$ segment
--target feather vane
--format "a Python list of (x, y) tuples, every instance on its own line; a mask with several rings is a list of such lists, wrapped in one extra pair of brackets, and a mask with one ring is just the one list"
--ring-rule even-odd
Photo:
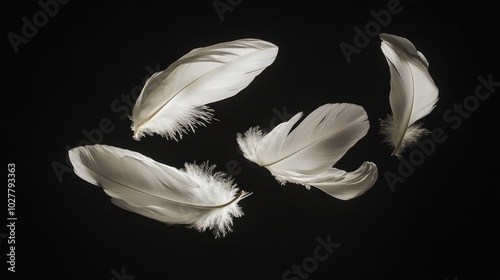
[(405, 149), (417, 143), (422, 136), (428, 133), (428, 130), (422, 127), (422, 124), (417, 121), (429, 114), (434, 108), (438, 100), (438, 89), (428, 71), (429, 65), (428, 61), (422, 53), (418, 51), (415, 47), (408, 39), (390, 34), (384, 33), (380, 33), (381, 47), (389, 66), (391, 79), (390, 84), (391, 88), (389, 98), (392, 114), (380, 121), (381, 128), (380, 132), (384, 138), (384, 142), (388, 143), (393, 149), (391, 156), (400, 156)]
[(198, 126), (208, 124), (213, 118), (213, 110), (206, 105), (211, 103), (234, 96), (245, 88), (265, 69), (274, 62), (279, 48), (272, 43), (258, 39), (248, 38), (215, 44), (210, 46), (193, 49), (163, 70), (152, 75), (146, 82), (138, 98), (135, 103), (130, 117), (132, 121), (133, 139), (138, 140), (147, 134), (158, 134), (170, 139), (182, 138), (182, 135), (194, 130)]
[(231, 229), (233, 217), (241, 217), (243, 213), (237, 202), (251, 194), (240, 190), (236, 186), (224, 173), (214, 171), (215, 166), (205, 163), (201, 165), (185, 164), (184, 169), (179, 169), (157, 162), (150, 158), (136, 152), (107, 145), (89, 145), (74, 148), (69, 151), (69, 156), (75, 172), (82, 179), (94, 185), (102, 187), (105, 193), (111, 197), (112, 203), (124, 209), (167, 224), (184, 224), (201, 232), (210, 229), (216, 237), (225, 236)]
[(298, 122), (303, 116), (302, 112), (295, 115), (288, 121), (280, 124), (267, 134), (263, 134), (259, 127), (252, 127), (244, 133), (237, 133), (237, 141), (245, 157), (249, 160), (263, 167), (267, 168), (279, 183), (284, 184), (288, 182), (303, 185), (307, 188), (315, 187), (338, 199), (347, 200), (359, 196), (369, 189), (375, 182), (378, 176), (376, 164), (366, 161), (357, 170), (350, 172), (333, 167), (345, 154), (348, 150), (366, 134), (369, 128), (369, 124), (366, 113), (362, 107), (358, 105), (345, 103), (335, 103), (320, 106), (300, 122)]

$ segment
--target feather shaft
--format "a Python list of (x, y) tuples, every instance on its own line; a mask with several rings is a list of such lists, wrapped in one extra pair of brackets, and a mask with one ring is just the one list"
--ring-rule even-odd
[(390, 34), (384, 33), (380, 33), (381, 48), (389, 67), (391, 79), (390, 84), (391, 88), (389, 98), (392, 114), (380, 121), (381, 128), (380, 132), (384, 137), (383, 141), (389, 144), (393, 149), (391, 155), (396, 156), (400, 156), (403, 151), (412, 146), (424, 135), (428, 133), (428, 130), (423, 128), (417, 121), (429, 114), (435, 107), (438, 100), (438, 89), (428, 71), (429, 65), (428, 61), (422, 53), (418, 51), (415, 47), (408, 39)]
[(133, 138), (137, 140), (146, 135), (158, 134), (167, 138), (176, 140), (189, 131), (194, 131), (197, 126), (204, 126), (213, 119), (213, 110), (209, 108), (208, 104), (234, 96), (244, 89), (265, 69), (274, 62), (279, 48), (270, 42), (251, 38), (246, 38), (194, 49), (189, 52), (170, 65), (164, 70), (153, 74), (146, 82), (133, 108), (130, 118), (132, 122)]
[(251, 127), (243, 134), (238, 132), (237, 141), (245, 158), (269, 170), (279, 183), (284, 184), (288, 182), (303, 185), (307, 188), (316, 187), (334, 197), (345, 200), (358, 196), (367, 191), (375, 182), (378, 176), (376, 165), (370, 162), (365, 162), (357, 171), (349, 172), (333, 167), (337, 162), (351, 147), (367, 133), (369, 126), (366, 113), (362, 107), (358, 105), (345, 103), (336, 103), (320, 106), (299, 123), (302, 113), (298, 113), (289, 120), (278, 125), (266, 135), (257, 127)]
[(235, 184), (223, 172), (213, 172), (214, 166), (210, 166), (206, 163), (199, 166), (192, 164), (186, 164), (184, 171), (162, 164), (138, 153), (127, 150), (105, 145), (91, 145), (73, 148), (68, 153), (76, 175), (94, 185), (102, 187), (106, 194), (112, 197), (112, 203), (124, 209), (167, 224), (184, 224), (202, 231), (210, 228), (217, 237), (222, 236), (231, 231), (232, 217), (241, 217), (243, 213), (237, 203), (251, 194), (237, 189)]

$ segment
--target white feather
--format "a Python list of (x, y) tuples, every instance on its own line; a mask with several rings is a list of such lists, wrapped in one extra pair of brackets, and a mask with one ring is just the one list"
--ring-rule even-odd
[(152, 75), (147, 81), (133, 108), (131, 118), (132, 122), (133, 138), (138, 140), (146, 134), (158, 134), (170, 139), (182, 138), (182, 134), (191, 131), (198, 125), (204, 125), (210, 122), (214, 113), (206, 105), (235, 95), (245, 88), (267, 67), (273, 63), (277, 55), (278, 47), (270, 42), (250, 38), (231, 41), (194, 49), (180, 58), (165, 69)]
[(216, 237), (224, 236), (231, 231), (232, 217), (239, 217), (244, 214), (237, 203), (250, 194), (238, 190), (230, 179), (221, 172), (213, 172), (214, 166), (210, 166), (206, 163), (199, 166), (192, 164), (186, 164), (184, 171), (162, 164), (136, 152), (105, 145), (91, 145), (77, 147), (69, 150), (69, 157), (77, 175), (86, 181), (102, 188), (111, 197), (114, 204), (124, 209), (167, 224), (184, 224), (201, 232), (207, 229), (211, 229)]
[(269, 170), (276, 180), (282, 184), (288, 182), (303, 185), (307, 188), (315, 187), (339, 199), (346, 200), (359, 196), (369, 189), (375, 182), (378, 176), (376, 164), (369, 162), (365, 162), (355, 171), (349, 172), (333, 167), (358, 140), (365, 136), (369, 128), (369, 124), (365, 110), (359, 105), (343, 103), (337, 103), (320, 106), (299, 123), (302, 113), (298, 113), (289, 120), (278, 125), (265, 136), (258, 127), (249, 128), (244, 134), (237, 133), (237, 141), (240, 148), (247, 159)]
[(429, 114), (434, 108), (438, 99), (438, 89), (428, 71), (429, 64), (424, 55), (418, 51), (410, 41), (405, 38), (385, 33), (380, 33), (381, 48), (389, 65), (391, 78), (390, 83), (391, 89), (389, 97), (392, 115), (388, 115), (386, 119), (381, 121), (381, 133), (384, 137), (384, 142), (387, 142), (393, 148), (392, 155), (399, 156), (407, 148), (413, 145), (424, 135), (428, 133), (428, 130), (422, 128), (420, 123), (415, 122)]

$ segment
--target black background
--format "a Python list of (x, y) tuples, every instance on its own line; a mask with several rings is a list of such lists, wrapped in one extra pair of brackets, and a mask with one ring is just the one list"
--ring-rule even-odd
[[(341, 244), (326, 260), (318, 263), (306, 279), (483, 279), (487, 275), (498, 277), (498, 217), (499, 209), (497, 129), (498, 85), (486, 100), (479, 101), (473, 97), (480, 76), (500, 82), (498, 9), (479, 1), (462, 5), (454, 1), (401, 1), (402, 12), (393, 15), (381, 31), (408, 38), (428, 59), (430, 72), (440, 90), (439, 100), (435, 109), (421, 121), (428, 130), (442, 129), (447, 136), (403, 182), (396, 182), (392, 191), (384, 175), (390, 172), (397, 174), (400, 162), (380, 140), (378, 120), (390, 112), (388, 100), (390, 76), (387, 63), (380, 49), (380, 39), (374, 35), (349, 64), (338, 45), (342, 42), (354, 45), (355, 27), (362, 29), (374, 20), (369, 11), (386, 10), (388, 1), (342, 1), (336, 4), (325, 1), (276, 2), (243, 0), (230, 2), (235, 5), (219, 17), (212, 1), (137, 1), (105, 3), (73, 0), (63, 6), (15, 53), (8, 37), (9, 31), (22, 36), (23, 16), (31, 21), (41, 8), (36, 1), (12, 1), (2, 4), (4, 58), (1, 62), (3, 83), (3, 161), (16, 165), (16, 273), (7, 272), (8, 263), (2, 261), (2, 274), (13, 280), (29, 274), (32, 279), (112, 279), (123, 273), (123, 279), (282, 279), (283, 273), (312, 256), (320, 238)], [(246, 215), (234, 219), (233, 232), (218, 240), (209, 232), (200, 233), (182, 226), (168, 226), (113, 206), (102, 190), (66, 171), (67, 148), (81, 145), (86, 141), (111, 145), (139, 152), (160, 162), (179, 168), (186, 162), (209, 162), (217, 165), (216, 170), (231, 173), (238, 187), (254, 194), (239, 203)], [(250, 37), (269, 41), (280, 47), (276, 61), (236, 96), (210, 105), (218, 120), (187, 135), (178, 143), (155, 135), (134, 141), (122, 98), (136, 96), (151, 69), (161, 70), (192, 49), (221, 42)], [(366, 160), (375, 162), (379, 170), (379, 180), (368, 192), (350, 201), (337, 200), (318, 190), (291, 184), (280, 186), (268, 171), (246, 160), (238, 150), (236, 134), (256, 125), (272, 129), (275, 110), (290, 115), (301, 111), (307, 114), (322, 104), (337, 102), (355, 103), (364, 107), (370, 119), (370, 131), (336, 164), (340, 169), (353, 170)], [(444, 117), (445, 113), (466, 100), (475, 106), (459, 124)], [(1, 259), (5, 261), (9, 252), (6, 226), (2, 228)], [(100, 121), (110, 119), (113, 131), (97, 132)], [(6, 214), (7, 200), (5, 195), (2, 212)]]

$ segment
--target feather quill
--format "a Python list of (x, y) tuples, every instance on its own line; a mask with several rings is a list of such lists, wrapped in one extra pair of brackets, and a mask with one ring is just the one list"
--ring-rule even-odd
[(213, 172), (214, 168), (206, 163), (201, 165), (185, 164), (184, 169), (179, 169), (159, 163), (150, 158), (136, 152), (105, 145), (89, 145), (74, 148), (69, 151), (69, 156), (75, 172), (82, 179), (94, 185), (102, 187), (105, 193), (112, 197), (111, 202), (124, 209), (167, 224), (184, 224), (201, 232), (211, 229), (216, 238), (223, 236), (232, 231), (232, 217), (242, 217), (243, 213), (237, 202), (251, 194), (237, 189), (235, 185), (223, 172)]
[(146, 82), (133, 108), (131, 117), (132, 123), (133, 137), (136, 141), (146, 134), (158, 134), (170, 139), (182, 138), (183, 134), (193, 130), (200, 125), (205, 125), (213, 119), (213, 110), (209, 108), (207, 104), (234, 96), (249, 85), (264, 69), (273, 63), (277, 55), (278, 47), (270, 42), (252, 38), (248, 38), (215, 44), (210, 46), (193, 49), (163, 70), (152, 75)]
[(333, 167), (355, 143), (365, 135), (370, 127), (365, 110), (359, 105), (343, 103), (321, 105), (298, 124), (298, 120), (302, 118), (302, 112), (296, 114), (289, 121), (281, 123), (267, 134), (263, 134), (259, 127), (252, 127), (243, 134), (237, 132), (237, 142), (245, 158), (261, 166), (267, 168), (279, 183), (284, 184), (288, 182), (303, 185), (308, 189), (315, 187), (336, 198), (344, 200), (348, 200), (359, 196), (368, 190), (375, 182), (378, 176), (378, 170), (374, 163), (366, 161), (357, 170), (349, 172)]
[(390, 83), (391, 88), (389, 97), (392, 114), (387, 116), (386, 119), (380, 121), (381, 128), (380, 132), (384, 137), (384, 142), (387, 142), (393, 149), (391, 156), (400, 156), (405, 149), (415, 144), (424, 135), (428, 133), (428, 130), (422, 127), (421, 123), (415, 123), (430, 113), (434, 108), (438, 99), (438, 89), (428, 71), (429, 63), (423, 54), (417, 50), (413, 44), (405, 38), (385, 33), (380, 33), (381, 48), (389, 65), (391, 78)]

